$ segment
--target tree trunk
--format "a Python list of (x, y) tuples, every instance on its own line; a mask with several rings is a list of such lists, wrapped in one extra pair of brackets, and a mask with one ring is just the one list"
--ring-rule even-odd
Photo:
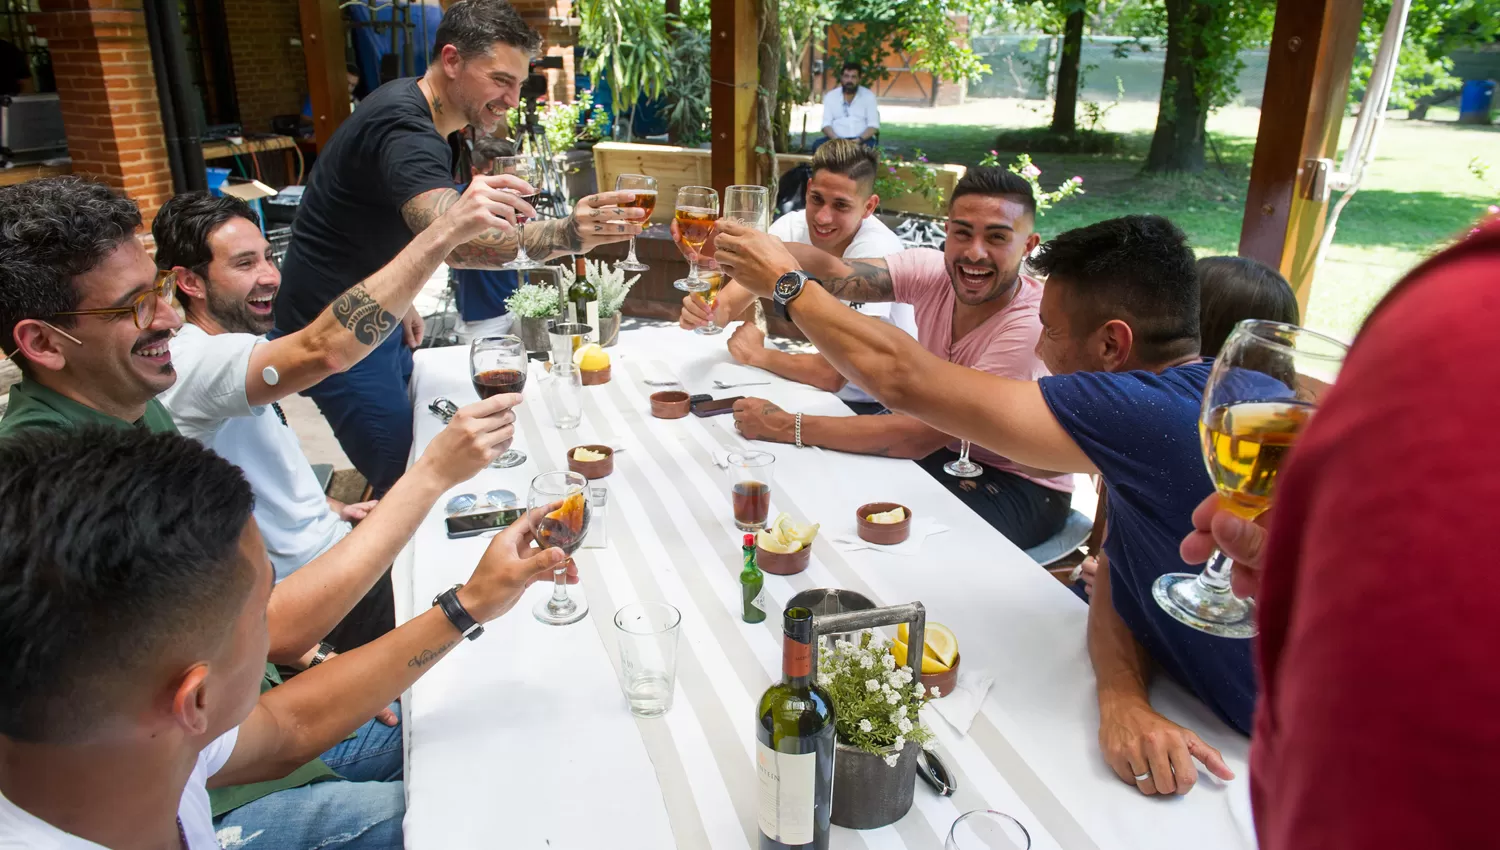
[(779, 101), (782, 54), (779, 14), (779, 0), (760, 0), (760, 6), (757, 59), (759, 76), (756, 115), (757, 130), (756, 135), (758, 184), (771, 188), (773, 198), (777, 176), (775, 164), (777, 117), (781, 110)]
[(1166, 0), (1168, 34), (1164, 73), (1157, 123), (1144, 169), (1148, 172), (1201, 172), (1205, 167), (1205, 129), (1208, 105), (1197, 89), (1196, 66), (1206, 59), (1206, 51), (1202, 34), (1212, 19), (1213, 7), (1194, 0)]
[(1055, 107), (1050, 133), (1062, 135), (1072, 135), (1076, 129), (1076, 111), (1081, 62), (1081, 47), (1084, 25), (1085, 11), (1081, 7), (1067, 15), (1065, 25), (1061, 53), (1057, 74)]

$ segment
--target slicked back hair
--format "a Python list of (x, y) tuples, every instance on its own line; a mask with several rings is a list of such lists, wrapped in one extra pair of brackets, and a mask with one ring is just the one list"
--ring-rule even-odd
[(948, 206), (950, 213), (958, 199), (966, 195), (1001, 196), (1014, 200), (1024, 206), (1028, 214), (1035, 218), (1036, 201), (1030, 184), (1018, 175), (998, 166), (977, 166), (967, 170), (965, 174), (956, 184), (950, 196)]
[(444, 14), (435, 35), (435, 53), (440, 53), (445, 45), (453, 44), (461, 57), (466, 60), (490, 53), (496, 43), (503, 43), (534, 57), (543, 43), (540, 34), (526, 23), (507, 0), (461, 0), (450, 5)]

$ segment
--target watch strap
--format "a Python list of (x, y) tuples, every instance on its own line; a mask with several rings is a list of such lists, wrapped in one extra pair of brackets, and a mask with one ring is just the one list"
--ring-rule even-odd
[(322, 663), (335, 651), (334, 646), (325, 640), (320, 642), (316, 652), (308, 664), (309, 669)]
[(470, 640), (477, 639), (483, 632), (483, 628), (466, 610), (457, 597), (457, 592), (463, 585), (455, 585), (437, 596), (433, 604), (440, 607), (444, 614), (460, 632), (462, 636)]

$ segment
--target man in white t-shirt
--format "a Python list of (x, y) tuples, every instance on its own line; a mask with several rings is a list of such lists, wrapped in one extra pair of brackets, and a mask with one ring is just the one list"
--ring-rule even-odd
[[(848, 140), (838, 140), (823, 146), (813, 155), (805, 209), (786, 214), (773, 223), (768, 232), (784, 241), (811, 245), (836, 257), (884, 257), (904, 250), (901, 241), (874, 213), (881, 199), (873, 192), (878, 156), (873, 150)], [(746, 321), (731, 335), (727, 347), (736, 361), (835, 393), (858, 413), (876, 413), (883, 407), (860, 388), (850, 383), (818, 353), (788, 353), (764, 346), (765, 334), (753, 322)], [(907, 304), (865, 303), (851, 305), (862, 313), (893, 324), (915, 337), (917, 332), (913, 307)], [(722, 325), (739, 315), (754, 301), (754, 295), (731, 281), (719, 292), (714, 320)], [(711, 321), (707, 305), (699, 294), (685, 297), (679, 325), (693, 329)]]
[(873, 146), (880, 126), (877, 99), (873, 91), (861, 85), (862, 65), (853, 61), (844, 63), (840, 76), (840, 86), (827, 92), (823, 101), (822, 127), (823, 137), (815, 142), (814, 153), (830, 140), (851, 139), (867, 146)]
[(531, 520), (526, 517), (493, 539), (468, 582), (442, 594), (433, 606), (373, 643), (330, 660), (263, 694), (258, 692), (269, 640), (267, 611), (274, 576), (252, 514), (252, 490), (236, 467), (191, 439), (126, 427), (91, 425), (73, 432), (27, 429), (0, 443), (0, 672), (8, 690), (0, 704), (0, 846), (62, 850), (139, 847), (215, 850), (223, 846), (314, 846), (260, 833), (216, 834), (207, 789), (276, 779), (334, 745), (411, 685), (463, 639), (480, 639), (484, 624), (509, 610), (528, 586), (567, 562), (560, 549), (533, 550)]

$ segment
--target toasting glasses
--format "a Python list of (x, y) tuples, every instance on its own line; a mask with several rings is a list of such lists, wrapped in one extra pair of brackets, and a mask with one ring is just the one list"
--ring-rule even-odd
[[(1310, 421), (1322, 395), (1334, 383), (1348, 348), (1343, 343), (1297, 326), (1261, 320), (1247, 320), (1238, 324), (1227, 340), (1205, 386), (1200, 423), (1200, 438), (1208, 471), (1226, 510), (1245, 519), (1254, 519), (1270, 507), (1276, 478), (1292, 447)], [(1255, 636), (1254, 600), (1236, 598), (1231, 589), (1231, 563), (1216, 549), (1201, 574), (1175, 573), (1160, 576), (1153, 586), (1153, 597), (1169, 615), (1198, 630), (1221, 637), (1248, 638)]]
[[(528, 358), (523, 342), (516, 336), (475, 338), (470, 345), (471, 378), (477, 394), (482, 399), (504, 393), (523, 393), (527, 378)], [(490, 465), (499, 468), (510, 468), (525, 462), (528, 455), (512, 447), (494, 459)]]
[[(512, 174), (535, 188), (543, 176), (540, 159), (533, 155), (498, 156), (492, 160), (491, 174)], [(541, 268), (543, 264), (529, 257), (524, 246), (524, 229), (525, 217), (517, 213), (517, 256), (511, 261), (503, 264), (502, 268), (516, 270)], [(521, 198), (534, 206), (540, 197), (540, 191), (535, 191), (529, 195), (520, 195)]]
[[(540, 474), (531, 481), (527, 506), (535, 521), (535, 536), (543, 548), (560, 548), (571, 557), (582, 544), (587, 536), (592, 510), (587, 497), (587, 479), (579, 473), (559, 471)], [(570, 598), (566, 581), (566, 568), (554, 570), (554, 586), (552, 596), (534, 606), (534, 614), (543, 624), (565, 625), (580, 621), (588, 612), (587, 604)]]
[(675, 212), (675, 218), (681, 240), (694, 252), (689, 259), (689, 273), (687, 277), (677, 280), (673, 286), (686, 292), (703, 292), (709, 288), (709, 282), (699, 277), (696, 255), (703, 249), (719, 216), (719, 197), (715, 189), (699, 186), (685, 186), (678, 190)]
[[(621, 207), (642, 209), (645, 213), (645, 219), (641, 222), (643, 226), (648, 224), (657, 202), (657, 180), (653, 177), (636, 174), (622, 174), (617, 177), (615, 188), (617, 192), (635, 192), (634, 197), (631, 201), (619, 203)], [(630, 271), (646, 271), (650, 267), (638, 259), (636, 253), (636, 238), (632, 235), (627, 258), (617, 263), (615, 267)]]

